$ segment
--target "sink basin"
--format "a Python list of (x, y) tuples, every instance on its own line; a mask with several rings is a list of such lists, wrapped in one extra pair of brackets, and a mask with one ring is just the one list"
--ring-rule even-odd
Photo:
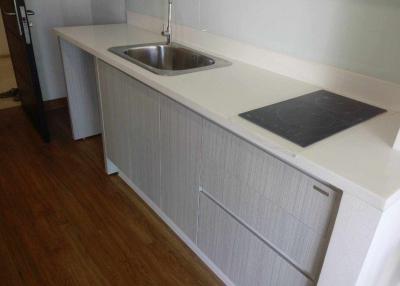
[(155, 43), (153, 44), (149, 44), (115, 47), (108, 49), (112, 52), (123, 58), (128, 60), (156, 74), (170, 76), (183, 74), (222, 67), (230, 65), (231, 63), (220, 58), (203, 53), (173, 42), (169, 45), (162, 43)]

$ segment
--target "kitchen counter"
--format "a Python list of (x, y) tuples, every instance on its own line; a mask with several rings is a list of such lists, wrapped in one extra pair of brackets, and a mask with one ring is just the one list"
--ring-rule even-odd
[[(302, 148), (239, 117), (239, 113), (279, 102), (321, 89), (321, 88), (261, 69), (257, 67), (234, 60), (229, 59), (233, 64), (227, 67), (172, 77), (160, 76), (152, 73), (109, 52), (110, 47), (163, 41), (160, 35), (126, 24), (76, 27), (55, 28), (57, 35), (107, 63), (119, 69), (209, 119), (316, 178), (366, 202), (379, 210), (385, 210), (400, 199), (400, 152), (393, 150), (392, 146), (400, 126), (400, 113), (390, 108), (394, 103), (374, 102), (370, 99), (365, 99), (366, 102), (388, 109), (387, 113), (327, 138), (306, 148)], [(210, 55), (214, 51), (207, 50)]]

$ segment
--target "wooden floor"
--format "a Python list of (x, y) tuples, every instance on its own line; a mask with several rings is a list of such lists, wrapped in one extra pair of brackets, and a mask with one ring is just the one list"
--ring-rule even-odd
[(65, 110), (52, 111), (49, 115), (52, 143), (47, 145), (42, 142), (23, 114), (19, 107), (0, 111), (0, 285), (202, 285), (218, 285), (222, 284), (208, 269), (117, 176), (106, 176), (103, 170), (102, 148), (100, 136), (77, 142), (72, 141), (68, 124), (68, 116)]
[[(9, 57), (0, 56), (0, 93), (3, 93), (8, 91), (13, 88), (16, 88), (16, 82), (12, 65), (11, 58)], [(20, 102), (16, 101), (14, 101), (14, 98), (0, 98), (0, 110), (18, 106), (20, 106)]]

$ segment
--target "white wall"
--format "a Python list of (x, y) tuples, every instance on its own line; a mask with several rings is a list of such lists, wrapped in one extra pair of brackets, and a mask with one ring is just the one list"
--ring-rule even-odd
[[(330, 65), (347, 70), (393, 82), (400, 83), (400, 1), (394, 0), (245, 0), (174, 0), (175, 14), (174, 19), (177, 23), (224, 36), (282, 53), (311, 61)], [(128, 10), (147, 15), (165, 18), (167, 0), (127, 0)]]
[(92, 10), (93, 24), (108, 24), (126, 22), (126, 0), (92, 0), (91, 6)]
[[(9, 51), (6, 37), (3, 20), (1, 15), (0, 13), (0, 56), (4, 56), (9, 55)], [(0, 8), (0, 12), (1, 14), (1, 9)]]
[(87, 25), (105, 23), (120, 23), (126, 21), (125, 6), (125, 0), (116, 0), (112, 1), (100, 0), (26, 0), (27, 8), (35, 11), (36, 15), (29, 18), (33, 22), (32, 33), (32, 37), (39, 77), (41, 85), (44, 100), (50, 100), (67, 96), (63, 69), (59, 47), (57, 39), (51, 29), (55, 27), (66, 26)]

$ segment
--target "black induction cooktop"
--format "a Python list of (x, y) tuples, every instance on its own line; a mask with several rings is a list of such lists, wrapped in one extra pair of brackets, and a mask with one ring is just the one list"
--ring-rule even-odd
[(300, 146), (306, 147), (312, 144), (350, 127), (367, 120), (379, 114), (386, 112), (386, 110), (323, 90), (320, 90), (315, 92), (285, 101), (240, 114), (240, 116)]

